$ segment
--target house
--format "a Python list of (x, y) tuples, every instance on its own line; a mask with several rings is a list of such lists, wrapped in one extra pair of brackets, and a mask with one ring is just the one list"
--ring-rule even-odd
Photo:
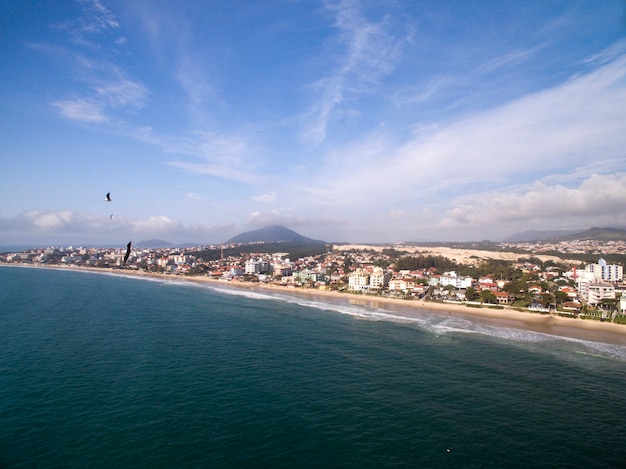
[(510, 293), (502, 291), (495, 291), (493, 293), (497, 300), (498, 304), (511, 304), (514, 298)]
[(481, 290), (487, 289), (493, 292), (499, 291), (498, 290), (498, 286), (497, 282), (491, 277), (487, 276), (485, 277), (480, 277), (478, 281), (478, 286), (480, 291)]
[(564, 286), (565, 287), (560, 287), (559, 290), (567, 294), (569, 298), (575, 299), (578, 295), (578, 292), (574, 289), (570, 287)]

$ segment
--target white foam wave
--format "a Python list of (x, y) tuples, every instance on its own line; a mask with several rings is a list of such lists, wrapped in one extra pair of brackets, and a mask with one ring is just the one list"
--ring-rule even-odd
[(269, 294), (260, 293), (255, 291), (247, 290), (240, 290), (233, 288), (209, 287), (213, 290), (220, 293), (235, 296), (243, 297), (251, 299), (262, 300), (273, 300), (282, 299), (278, 296)]
[(244, 290), (213, 288), (220, 292), (260, 300), (277, 300), (299, 305), (304, 307), (340, 313), (362, 320), (391, 322), (412, 325), (435, 335), (443, 336), (453, 334), (476, 334), (519, 343), (537, 344), (542, 343), (562, 344), (566, 349), (579, 353), (587, 354), (626, 362), (626, 346), (601, 343), (508, 327), (496, 327), (478, 323), (462, 318), (447, 316), (439, 316), (431, 313), (415, 312), (408, 316), (400, 315), (388, 310), (360, 305), (326, 302), (313, 300), (297, 296), (279, 293), (263, 293)]

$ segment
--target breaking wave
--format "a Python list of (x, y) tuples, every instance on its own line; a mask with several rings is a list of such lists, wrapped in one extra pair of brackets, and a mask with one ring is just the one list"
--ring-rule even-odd
[(353, 317), (360, 320), (392, 322), (412, 326), (437, 336), (447, 336), (472, 334), (485, 336), (512, 342), (530, 344), (543, 344), (550, 343), (555, 351), (608, 358), (613, 360), (626, 361), (626, 346), (591, 341), (508, 327), (498, 327), (471, 321), (463, 318), (438, 315), (431, 312), (426, 313), (418, 311), (412, 312), (410, 316), (395, 313), (385, 309), (345, 303), (341, 300), (337, 302), (316, 300), (282, 293), (262, 292), (231, 288), (211, 287), (210, 288), (219, 293), (257, 300), (276, 301), (282, 301), (309, 308), (339, 313)]

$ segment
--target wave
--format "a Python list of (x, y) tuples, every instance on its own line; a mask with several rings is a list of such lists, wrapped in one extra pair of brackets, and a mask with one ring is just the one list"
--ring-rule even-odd
[[(209, 284), (202, 284), (174, 278), (161, 278), (116, 272), (70, 269), (74, 272), (112, 276), (178, 286), (207, 288), (218, 293), (263, 301), (281, 301), (309, 308), (343, 314), (359, 320), (392, 322), (412, 326), (436, 336), (479, 335), (518, 343), (535, 344), (551, 343), (571, 355), (608, 358), (613, 360), (626, 361), (626, 346), (580, 339), (508, 327), (500, 327), (483, 324), (466, 319), (447, 315), (438, 315), (430, 310), (428, 312), (416, 310), (411, 312), (410, 316), (397, 314), (392, 311), (377, 307), (347, 303), (346, 300), (340, 299), (335, 302), (312, 299), (286, 293), (259, 291), (226, 286), (223, 287)], [(71, 271), (68, 269), (58, 268), (56, 270)]]
[(468, 335), (479, 335), (512, 342), (530, 344), (541, 344), (550, 343), (565, 352), (599, 357), (622, 361), (626, 361), (626, 346), (597, 342), (527, 330), (508, 327), (500, 327), (483, 324), (466, 319), (416, 311), (409, 316), (397, 314), (392, 311), (381, 308), (337, 302), (319, 301), (282, 293), (271, 293), (229, 288), (209, 287), (215, 292), (257, 300), (282, 301), (313, 309), (334, 312), (347, 315), (360, 320), (392, 322), (412, 326), (437, 336)]

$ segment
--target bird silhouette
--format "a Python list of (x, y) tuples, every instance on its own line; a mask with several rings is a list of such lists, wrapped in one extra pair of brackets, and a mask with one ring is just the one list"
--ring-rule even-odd
[(110, 196), (110, 192), (109, 191), (106, 195), (105, 200), (107, 202), (111, 202), (112, 200)]
[(123, 259), (123, 266), (126, 266), (127, 261), (129, 257), (131, 250), (132, 241), (127, 244), (125, 255)]

